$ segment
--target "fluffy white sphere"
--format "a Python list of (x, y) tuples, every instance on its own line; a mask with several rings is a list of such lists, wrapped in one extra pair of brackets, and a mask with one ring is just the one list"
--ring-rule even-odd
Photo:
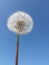
[(8, 18), (8, 22), (7, 25), (9, 29), (10, 30), (19, 34), (26, 34), (30, 32), (31, 32), (31, 31), (33, 27), (33, 21), (30, 15), (24, 12), (19, 11), (15, 13)]

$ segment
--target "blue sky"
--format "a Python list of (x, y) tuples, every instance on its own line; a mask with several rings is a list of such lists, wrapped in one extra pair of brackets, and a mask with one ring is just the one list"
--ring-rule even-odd
[(20, 37), (20, 41), (19, 54), (19, 65), (49, 65), (49, 1), (47, 0), (0, 0), (0, 65), (15, 65), (15, 56), (16, 52), (15, 54), (16, 48), (16, 34), (8, 30), (6, 23), (7, 25), (7, 20), (9, 16), (15, 12), (20, 10), (26, 12), (30, 14), (34, 20), (34, 28), (31, 33), (27, 34), (28, 35), (23, 35)]

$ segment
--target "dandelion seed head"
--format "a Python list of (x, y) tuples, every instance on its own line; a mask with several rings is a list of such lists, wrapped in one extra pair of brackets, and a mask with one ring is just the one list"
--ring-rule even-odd
[(11, 15), (8, 19), (7, 26), (9, 29), (10, 30), (16, 33), (21, 34), (26, 34), (30, 32), (31, 32), (31, 31), (33, 27), (33, 20), (30, 15), (24, 12), (19, 11)]

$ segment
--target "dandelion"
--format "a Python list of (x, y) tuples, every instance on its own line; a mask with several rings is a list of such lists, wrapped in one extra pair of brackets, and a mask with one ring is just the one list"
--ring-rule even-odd
[(19, 43), (19, 39), (20, 35), (29, 33), (29, 31), (30, 33), (33, 28), (33, 20), (30, 15), (24, 12), (19, 11), (15, 13), (8, 18), (8, 21), (7, 26), (9, 29), (10, 30), (16, 33), (17, 33), (17, 42), (16, 55), (16, 65), (18, 65), (18, 55)]

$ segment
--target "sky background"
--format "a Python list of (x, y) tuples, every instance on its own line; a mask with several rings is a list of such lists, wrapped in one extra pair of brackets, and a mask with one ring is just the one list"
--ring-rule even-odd
[(20, 40), (19, 55), (19, 65), (49, 65), (49, 0), (0, 0), (0, 65), (15, 65), (15, 59), (16, 51), (15, 53), (16, 49), (16, 34), (8, 30), (7, 25), (7, 20), (9, 16), (15, 12), (21, 10), (19, 11), (23, 11), (30, 14), (34, 20), (34, 28), (31, 33), (28, 33), (30, 34), (20, 36)]

